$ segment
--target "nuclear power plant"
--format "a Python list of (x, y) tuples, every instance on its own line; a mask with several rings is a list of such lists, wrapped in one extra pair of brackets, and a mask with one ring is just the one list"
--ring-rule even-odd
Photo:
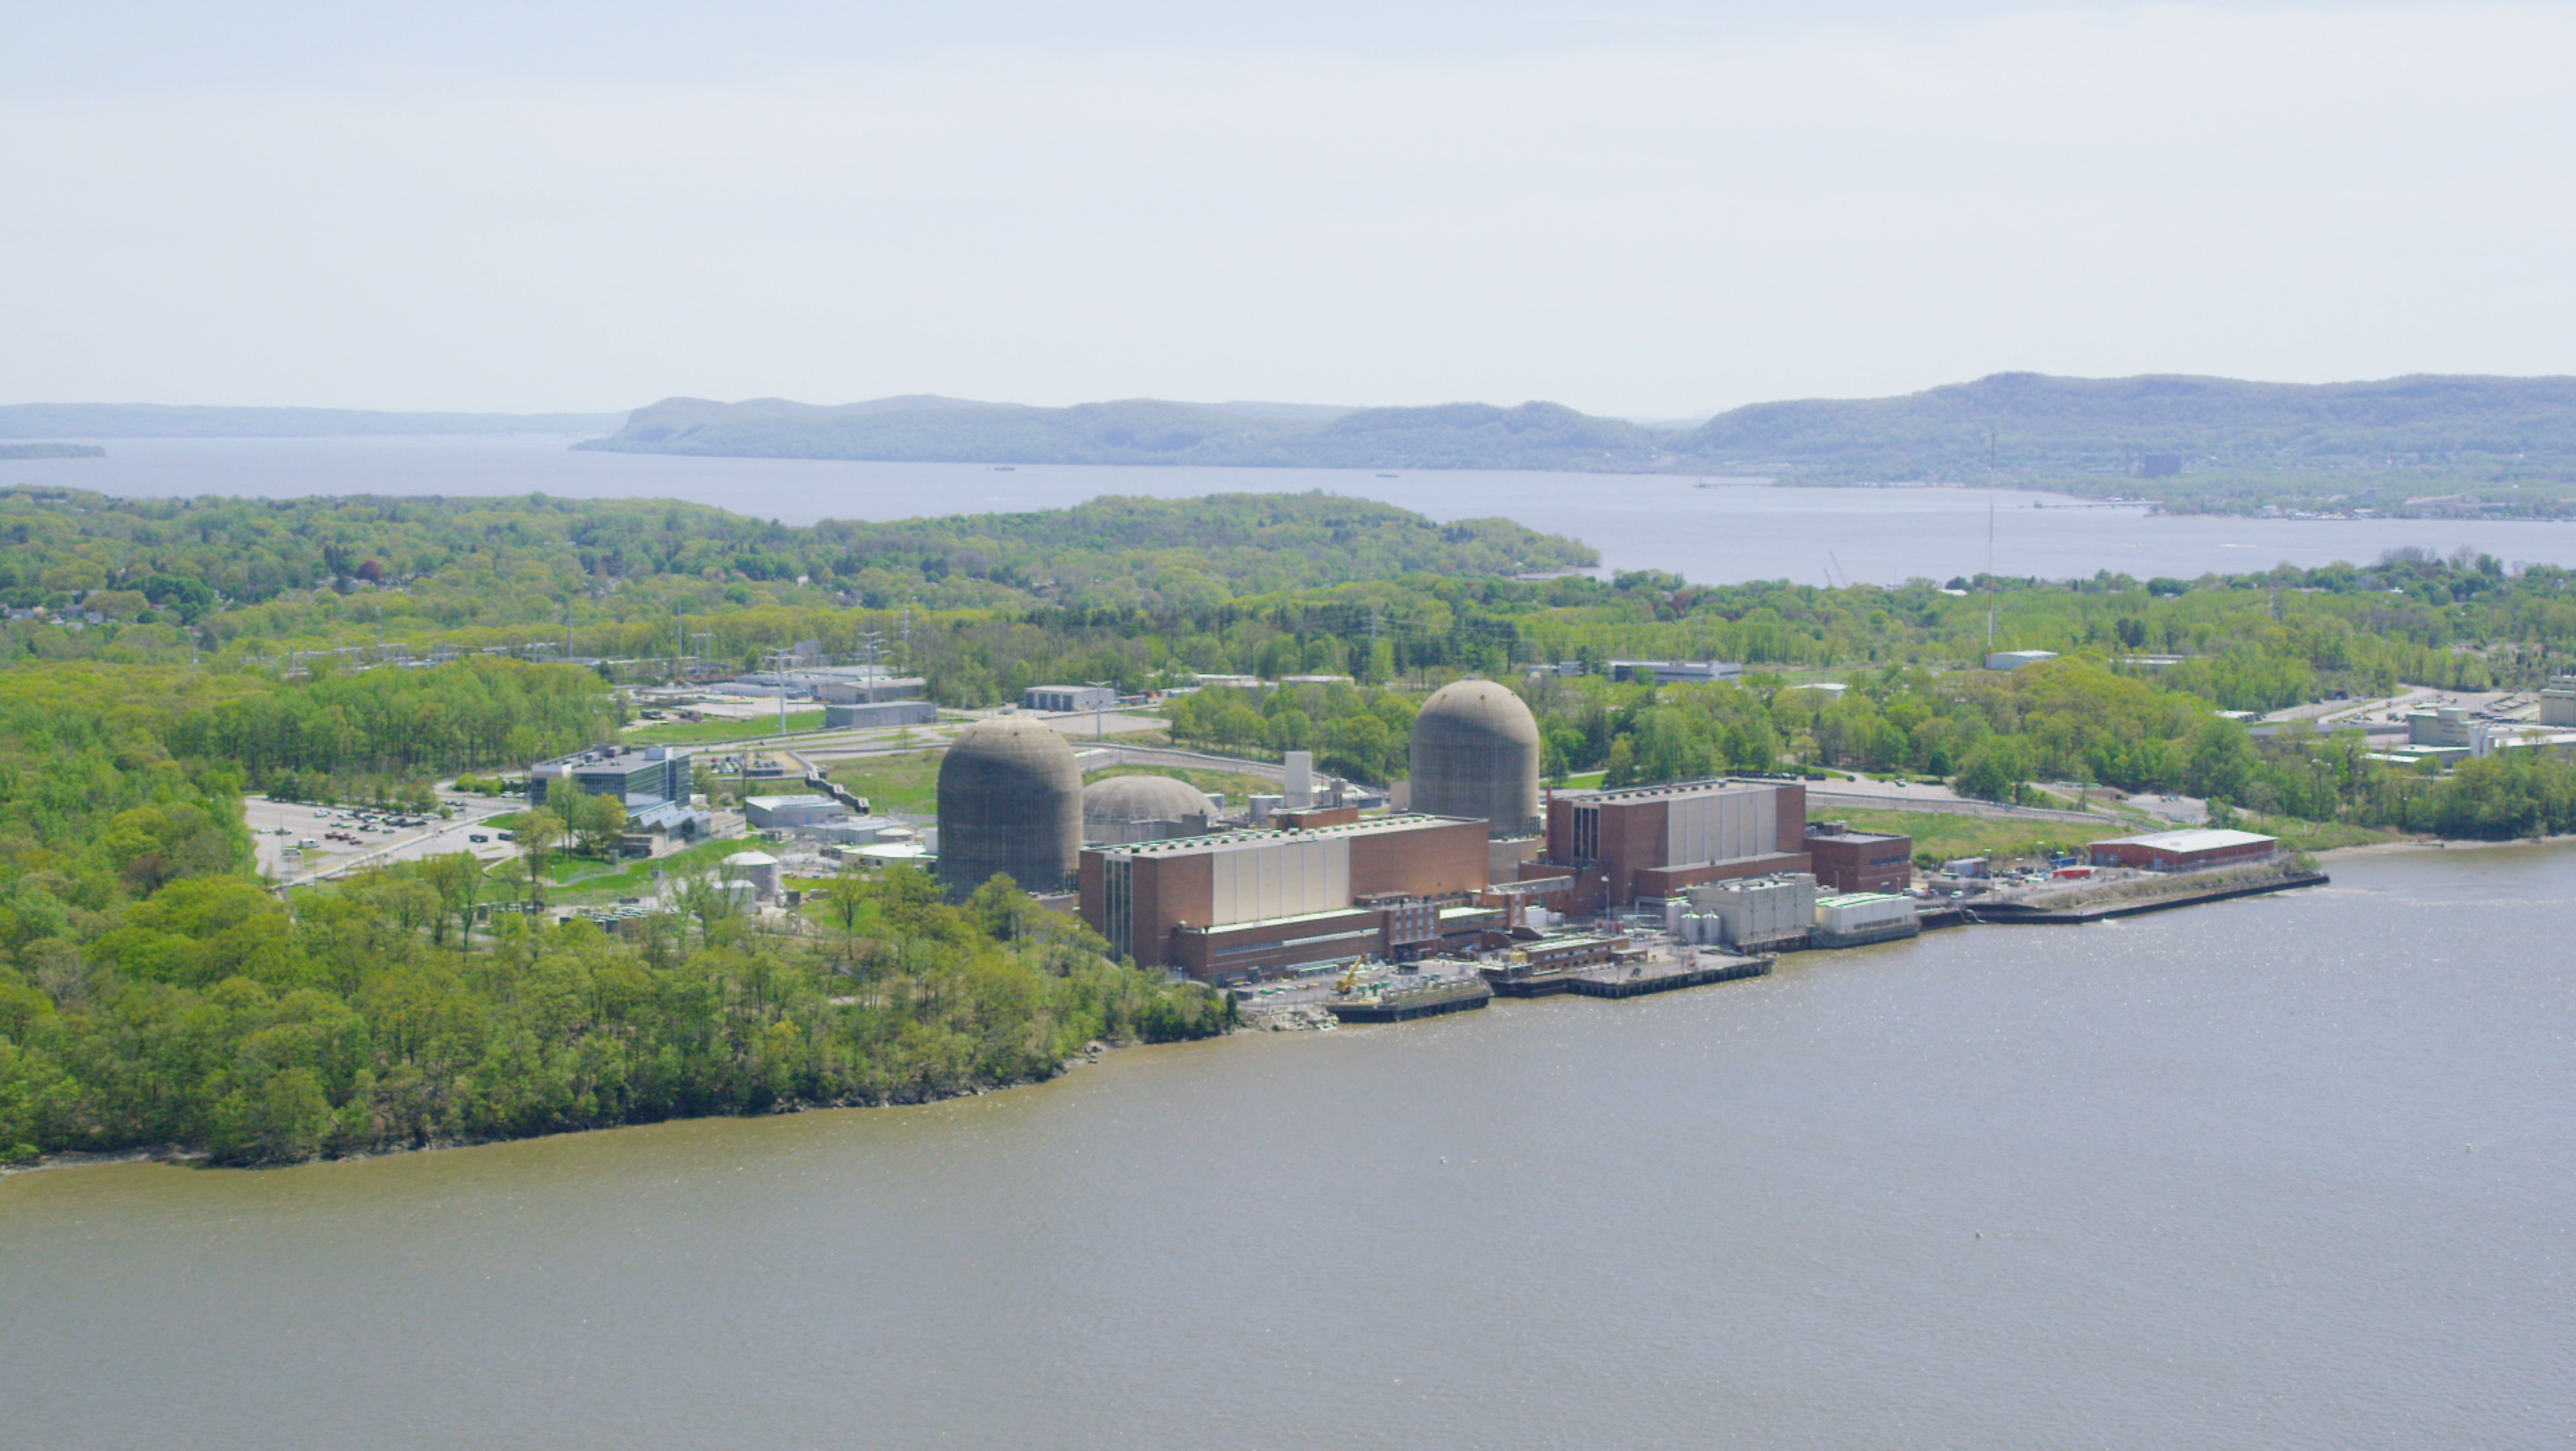
[(1533, 715), (1517, 694), (1495, 682), (1471, 678), (1455, 682), (1434, 693), (1417, 714), (1411, 737), (1411, 810), (1424, 815), (1485, 820), (1489, 839), (1528, 838), (1539, 829), (1540, 735)]
[(996, 873), (1008, 874), (1024, 891), (1043, 895), (1065, 891), (1074, 874), (1082, 844), (1084, 790), (1079, 762), (1064, 737), (1038, 718), (1001, 715), (978, 722), (962, 733), (942, 758), (937, 781), (938, 879), (949, 898), (962, 900)]

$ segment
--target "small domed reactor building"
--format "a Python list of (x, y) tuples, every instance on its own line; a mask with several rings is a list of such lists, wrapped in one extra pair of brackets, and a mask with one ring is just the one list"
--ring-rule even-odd
[(1515, 693), (1495, 682), (1471, 678), (1455, 682), (1434, 693), (1417, 714), (1411, 737), (1411, 811), (1424, 814), (1485, 819), (1490, 839), (1525, 838), (1539, 829), (1540, 736), (1533, 714)]
[(1132, 775), (1107, 778), (1086, 786), (1082, 795), (1082, 833), (1086, 844), (1122, 844), (1204, 833), (1218, 817), (1217, 807), (1203, 791), (1177, 778), (1155, 775)]
[(942, 759), (937, 782), (938, 840), (937, 877), (949, 898), (961, 901), (996, 873), (1006, 873), (1024, 890), (1038, 895), (1065, 891), (1076, 869), (1081, 845), (1083, 784), (1078, 760), (1063, 736), (1036, 718), (1001, 715), (980, 721), (961, 734)]

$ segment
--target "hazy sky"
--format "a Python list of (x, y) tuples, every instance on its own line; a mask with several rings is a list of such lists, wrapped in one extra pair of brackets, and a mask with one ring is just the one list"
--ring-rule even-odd
[(376, 5), (0, 4), (0, 398), (518, 410), (628, 408), (668, 394), (844, 401), (915, 390), (1047, 404), (1126, 396), (1387, 403), (1550, 398), (1597, 412), (1682, 417), (1766, 398), (1891, 394), (2010, 368), (2101, 376), (2169, 370), (2313, 382), (2417, 372), (2576, 373), (2576, 6), (2516, 5), (1621, 4), (1166, 3)]

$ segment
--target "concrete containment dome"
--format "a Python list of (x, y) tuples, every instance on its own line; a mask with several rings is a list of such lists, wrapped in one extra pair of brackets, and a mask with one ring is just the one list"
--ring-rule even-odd
[(1489, 681), (1466, 678), (1434, 692), (1417, 715), (1411, 737), (1411, 810), (1425, 814), (1483, 818), (1493, 838), (1526, 836), (1538, 829), (1540, 738), (1536, 721), (1525, 703), (1505, 686)]
[(1035, 718), (1003, 715), (978, 722), (961, 734), (943, 757), (937, 783), (939, 834), (937, 877), (951, 899), (963, 899), (997, 872), (1007, 874), (1025, 891), (1041, 894), (1065, 891), (1076, 869), (1081, 842), (1083, 788), (1078, 760), (1062, 735)]
[(1088, 842), (1124, 843), (1166, 834), (1158, 831), (1139, 830), (1143, 823), (1169, 822), (1181, 823), (1194, 816), (1213, 819), (1216, 806), (1203, 791), (1177, 778), (1154, 775), (1133, 775), (1108, 778), (1085, 786), (1082, 798), (1083, 833)]

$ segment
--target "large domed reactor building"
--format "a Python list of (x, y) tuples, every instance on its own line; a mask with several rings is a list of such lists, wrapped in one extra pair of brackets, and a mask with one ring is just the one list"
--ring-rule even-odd
[(1063, 736), (1036, 718), (1001, 715), (980, 721), (963, 732), (942, 759), (937, 782), (938, 879), (949, 898), (962, 900), (996, 873), (1007, 874), (1024, 890), (1038, 895), (1065, 891), (1076, 869), (1081, 846), (1083, 785), (1079, 763)]
[(1082, 794), (1083, 837), (1088, 844), (1122, 844), (1204, 832), (1217, 819), (1218, 810), (1208, 795), (1186, 781), (1161, 775), (1132, 775), (1107, 778), (1087, 785)]
[(1524, 838), (1539, 830), (1540, 735), (1534, 716), (1519, 696), (1496, 682), (1470, 678), (1455, 682), (1434, 693), (1417, 714), (1411, 737), (1411, 810), (1424, 814), (1485, 819), (1490, 839)]

